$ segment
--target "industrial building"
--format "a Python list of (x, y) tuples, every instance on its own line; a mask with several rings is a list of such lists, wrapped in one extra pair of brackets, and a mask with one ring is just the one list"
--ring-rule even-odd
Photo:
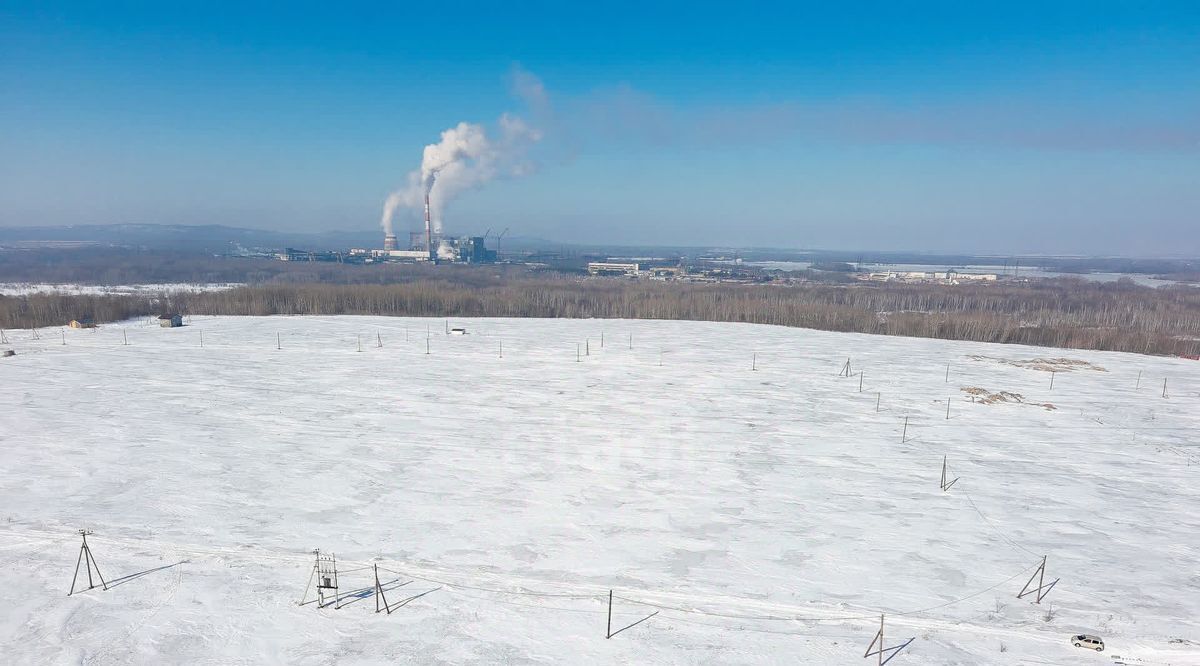
[(587, 267), (588, 275), (599, 276), (617, 276), (638, 277), (640, 274), (640, 264), (636, 263), (596, 262), (588, 262)]

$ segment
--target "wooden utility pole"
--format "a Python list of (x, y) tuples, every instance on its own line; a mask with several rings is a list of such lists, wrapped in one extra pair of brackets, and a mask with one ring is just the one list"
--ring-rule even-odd
[(946, 455), (944, 456), (941, 477), (940, 487), (942, 491), (948, 491), (949, 489), (958, 479), (957, 477), (952, 480), (948, 479), (948, 468)]
[[(1043, 556), (1042, 560), (1038, 567), (1017, 596), (1020, 599), (1027, 595), (1036, 593), (1035, 602), (1039, 604), (1041, 601), (1056, 584), (1058, 579), (1050, 583), (1048, 586), (1044, 584), (1044, 576), (1046, 567), (1047, 557)], [(1030, 588), (1035, 578), (1039, 585), (1035, 588)]]
[(101, 581), (102, 585), (102, 589), (107, 590), (107, 584), (100, 571), (86, 539), (87, 535), (93, 532), (89, 530), (82, 529), (78, 531), (82, 538), (82, 543), (77, 561), (77, 565), (74, 573), (71, 588), (67, 596), (71, 596), (74, 592), (80, 566), (81, 563), (85, 564), (88, 578), (89, 586), (86, 590), (90, 590), (95, 587), (92, 572), (94, 566), (96, 575)]
[(381, 611), (381, 599), (382, 601), (382, 610), (385, 610), (390, 615), (391, 610), (384, 594), (384, 590), (380, 582), (378, 574), (378, 568), (377, 563), (373, 565), (375, 581), (376, 608), (375, 612), (377, 613)]
[(864, 654), (864, 658), (871, 656), (877, 656), (877, 666), (882, 666), (884, 663), (883, 657), (884, 651), (884, 617), (881, 613), (880, 622), (880, 627)]
[(612, 618), (613, 590), (610, 590), (609, 596), (608, 613), (606, 629), (606, 639), (610, 639), (617, 634), (641, 623), (657, 615), (660, 611), (656, 611), (640, 619), (615, 631), (612, 630), (611, 622)]
[(614, 591), (610, 590), (609, 597), (606, 632), (606, 639), (610, 639), (612, 635), (611, 626), (612, 612), (613, 596), (613, 592)]

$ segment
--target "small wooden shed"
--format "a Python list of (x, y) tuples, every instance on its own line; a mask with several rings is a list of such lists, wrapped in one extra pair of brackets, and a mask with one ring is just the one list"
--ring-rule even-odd
[(160, 326), (166, 328), (175, 327), (179, 327), (183, 325), (183, 320), (181, 315), (177, 313), (170, 314), (163, 314), (158, 317), (158, 319)]

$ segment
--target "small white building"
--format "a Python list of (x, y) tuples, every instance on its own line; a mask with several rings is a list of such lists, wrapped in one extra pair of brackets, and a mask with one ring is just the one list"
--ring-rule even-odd
[(587, 265), (588, 274), (592, 275), (625, 276), (636, 277), (640, 275), (640, 264), (636, 263), (596, 262), (589, 262)]

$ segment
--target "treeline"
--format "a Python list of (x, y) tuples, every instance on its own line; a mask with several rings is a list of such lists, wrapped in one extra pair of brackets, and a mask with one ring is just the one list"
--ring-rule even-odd
[[(419, 264), (351, 264), (332, 262), (284, 261), (258, 257), (229, 257), (186, 251), (157, 250), (145, 251), (122, 247), (96, 247), (83, 249), (0, 250), (0, 282), (13, 283), (78, 284), (114, 286), (140, 284), (184, 283), (197, 284), (230, 283), (261, 284), (271, 283), (286, 284), (335, 283), (342, 284), (387, 284), (417, 280), (438, 280), (449, 274), (455, 280), (469, 279), (480, 271), (470, 266), (430, 266)], [(494, 266), (487, 268), (490, 275), (528, 272), (523, 267)]]
[(0, 328), (64, 325), (69, 319), (90, 315), (100, 323), (170, 311), (198, 315), (358, 315), (670, 319), (761, 323), (827, 330), (1173, 355), (1200, 355), (1200, 289), (1182, 287), (1151, 289), (1124, 283), (1099, 284), (1077, 280), (1060, 280), (1009, 285), (975, 285), (863, 284), (850, 286), (809, 284), (787, 286), (642, 282), (579, 279), (545, 276), (501, 278), (491, 273), (467, 272), (394, 284), (358, 284), (261, 285), (216, 292), (124, 296), (41, 294), (19, 297), (0, 297)]

